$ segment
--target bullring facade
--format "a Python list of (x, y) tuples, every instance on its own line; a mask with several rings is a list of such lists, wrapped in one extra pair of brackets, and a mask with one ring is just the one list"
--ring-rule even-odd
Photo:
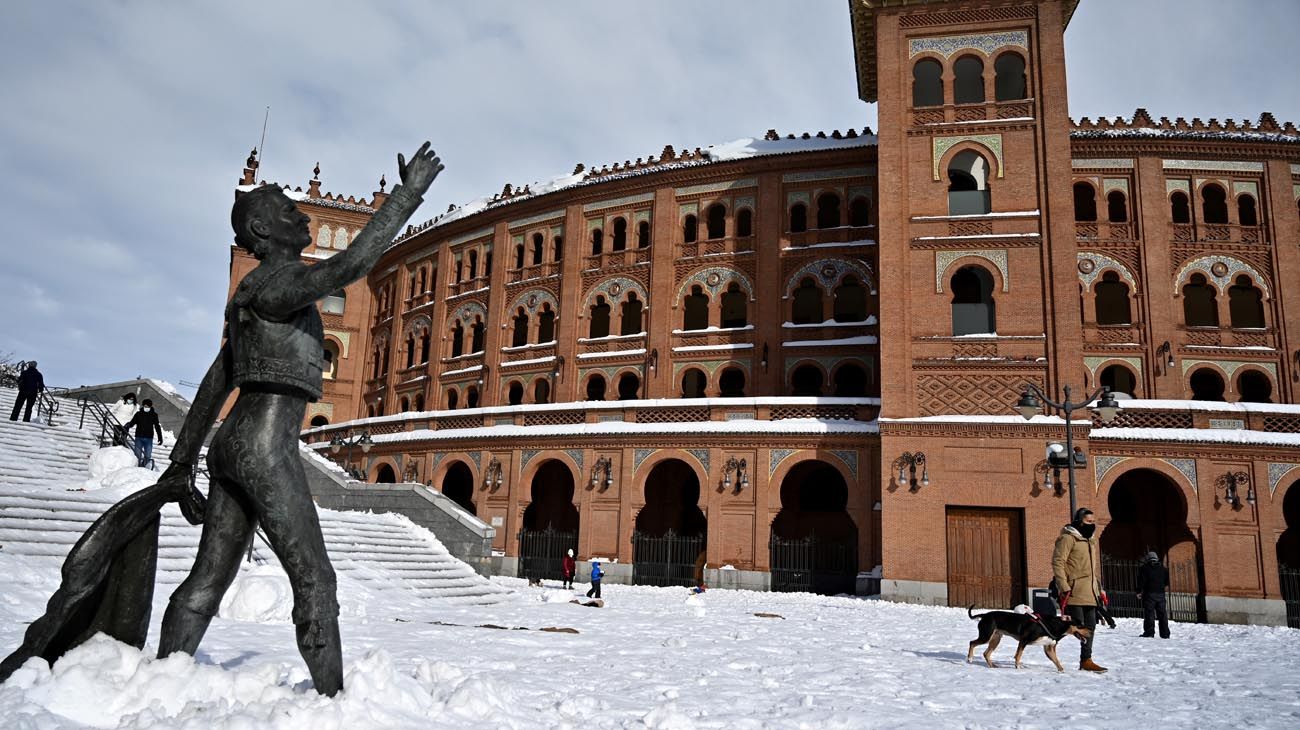
[[(1010, 606), (1048, 580), (1048, 545), (1068, 513), (1061, 483), (1043, 459), (1045, 442), (1062, 440), (1065, 423), (1046, 414), (1027, 422), (1012, 409), (1026, 382), (1054, 392), (1107, 386), (1128, 396), (1115, 423), (1075, 423), (1075, 439), (1089, 459), (1079, 478), (1079, 501), (1099, 512), (1108, 583), (1122, 604), (1134, 559), (1151, 548), (1169, 562), (1183, 618), (1283, 623), (1300, 607), (1300, 426), (1300, 334), (1300, 133), (1264, 114), (1257, 123), (1153, 119), (1140, 109), (1131, 120), (1070, 121), (1065, 105), (1063, 32), (1075, 2), (854, 2), (850, 3), (860, 96), (878, 105), (880, 130), (778, 135), (583, 169), (457, 208), (400, 236), (369, 278), (323, 302), (329, 369), (325, 396), (310, 412), (303, 439), (328, 453), (330, 439), (369, 432), (374, 448), (338, 453), (370, 481), (415, 481), (442, 491), (494, 527), (504, 572), (546, 573), (565, 548), (615, 561), (610, 578), (653, 583), (690, 582), (699, 563), (714, 584), (828, 590), (875, 589), (898, 600)], [(368, 201), (322, 194), (314, 179), (299, 203), (313, 218), (313, 260), (343, 249), (385, 194)], [(232, 247), (232, 287), (255, 263)], [(242, 185), (256, 182), (256, 160), (250, 157)]]

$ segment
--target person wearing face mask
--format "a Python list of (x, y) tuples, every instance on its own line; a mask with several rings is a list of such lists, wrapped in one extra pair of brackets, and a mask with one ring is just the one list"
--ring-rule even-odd
[(1068, 614), (1073, 625), (1090, 630), (1090, 635), (1081, 645), (1080, 670), (1100, 673), (1108, 670), (1092, 661), (1093, 638), (1098, 620), (1098, 606), (1106, 600), (1100, 584), (1099, 573), (1101, 565), (1094, 513), (1086, 508), (1079, 508), (1074, 514), (1072, 522), (1063, 528), (1055, 543), (1052, 559), (1054, 579), (1061, 601), (1063, 613)]
[(146, 467), (152, 460), (152, 452), (154, 445), (153, 437), (155, 432), (160, 446), (163, 439), (161, 427), (151, 399), (144, 399), (140, 410), (124, 425), (124, 431), (128, 433), (132, 427), (136, 428), (133, 449), (136, 454), (139, 467)]
[(136, 394), (128, 392), (122, 396), (120, 400), (111, 407), (111, 414), (119, 426), (115, 427), (114, 444), (127, 445), (127, 434), (124, 424), (130, 422), (137, 412)]

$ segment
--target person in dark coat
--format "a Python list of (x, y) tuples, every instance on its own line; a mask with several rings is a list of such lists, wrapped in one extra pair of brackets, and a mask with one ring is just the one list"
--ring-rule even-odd
[(19, 375), (18, 394), (11, 413), (10, 420), (17, 421), (20, 410), (26, 408), (23, 412), (23, 422), (30, 422), (32, 410), (35, 403), (37, 394), (45, 388), (42, 374), (37, 369), (36, 361), (31, 361)]
[(1158, 621), (1161, 638), (1170, 639), (1166, 602), (1166, 590), (1169, 584), (1169, 572), (1161, 563), (1156, 552), (1148, 552), (1144, 563), (1139, 569), (1137, 581), (1138, 596), (1143, 608), (1144, 620), (1142, 637), (1153, 638), (1156, 621)]
[(141, 409), (124, 425), (124, 429), (128, 434), (132, 427), (136, 428), (133, 449), (137, 457), (139, 467), (145, 467), (151, 462), (154, 443), (153, 436), (157, 434), (158, 444), (162, 445), (163, 435), (157, 414), (153, 409), (152, 399), (143, 399)]
[(562, 561), (562, 573), (564, 588), (571, 590), (573, 586), (573, 582), (576, 570), (576, 563), (573, 549), (569, 549)]

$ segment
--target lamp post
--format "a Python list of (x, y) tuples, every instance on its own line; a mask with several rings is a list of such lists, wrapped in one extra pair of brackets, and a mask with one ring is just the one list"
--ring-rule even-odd
[(749, 486), (749, 480), (747, 472), (748, 468), (746, 459), (742, 458), (738, 459), (733, 456), (729, 458), (724, 467), (722, 486), (723, 490), (730, 489), (732, 484), (731, 473), (736, 473), (736, 488), (737, 492), (741, 491)]
[(373, 444), (369, 431), (365, 429), (360, 435), (354, 436), (350, 430), (345, 438), (337, 434), (330, 440), (330, 451), (336, 455), (346, 446), (347, 450), (345, 457), (345, 468), (352, 477), (360, 482), (365, 480), (364, 474), (352, 465), (352, 452), (354, 447), (359, 446), (364, 454), (369, 452)]
[(1028, 421), (1046, 407), (1049, 411), (1061, 413), (1065, 419), (1068, 485), (1071, 520), (1077, 509), (1075, 468), (1076, 460), (1072, 436), (1072, 415), (1075, 410), (1088, 407), (1088, 404), (1096, 400), (1098, 404), (1092, 409), (1100, 416), (1102, 423), (1108, 424), (1113, 421), (1120, 407), (1109, 387), (1103, 386), (1082, 401), (1076, 402), (1071, 400), (1071, 389), (1069, 385), (1064, 386), (1064, 399), (1058, 402), (1049, 398), (1034, 383), (1026, 383), (1020, 398), (1013, 407)]
[(1217, 477), (1215, 483), (1216, 491), (1224, 491), (1224, 501), (1231, 505), (1233, 509), (1240, 509), (1242, 500), (1238, 492), (1238, 487), (1246, 487), (1245, 501), (1252, 506), (1256, 505), (1257, 498), (1253, 485), (1248, 474), (1243, 471), (1230, 471)]

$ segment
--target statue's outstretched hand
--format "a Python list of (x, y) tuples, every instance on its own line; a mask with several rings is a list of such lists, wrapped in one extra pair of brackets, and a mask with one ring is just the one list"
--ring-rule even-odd
[(433, 181), (444, 168), (435, 152), (430, 149), (431, 143), (426, 141), (413, 156), (409, 163), (402, 154), (398, 154), (399, 175), (403, 185), (422, 197)]

